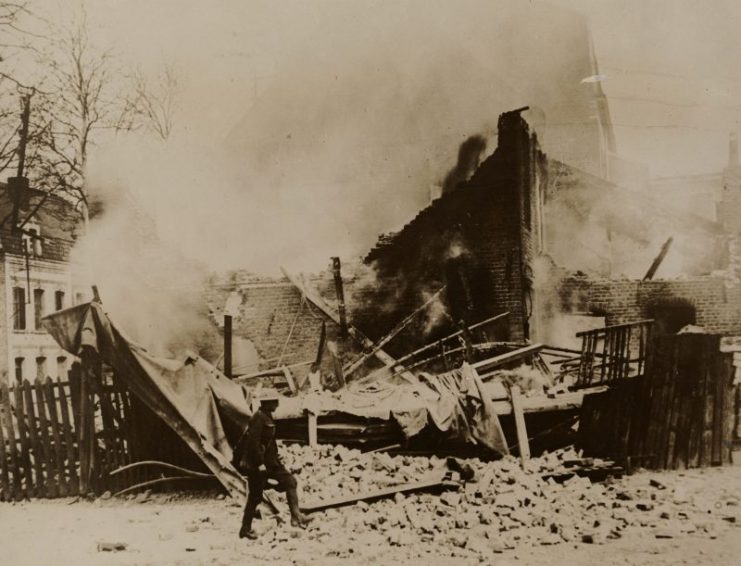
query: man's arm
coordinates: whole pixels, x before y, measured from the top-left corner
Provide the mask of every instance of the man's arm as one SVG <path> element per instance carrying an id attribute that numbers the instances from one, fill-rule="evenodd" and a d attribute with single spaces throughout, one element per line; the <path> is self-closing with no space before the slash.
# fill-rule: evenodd
<path id="1" fill-rule="evenodd" d="M 264 458 L 265 448 L 262 443 L 263 424 L 263 419 L 257 417 L 252 419 L 247 435 L 245 446 L 248 462 L 254 466 L 260 468 L 264 466 Z"/>

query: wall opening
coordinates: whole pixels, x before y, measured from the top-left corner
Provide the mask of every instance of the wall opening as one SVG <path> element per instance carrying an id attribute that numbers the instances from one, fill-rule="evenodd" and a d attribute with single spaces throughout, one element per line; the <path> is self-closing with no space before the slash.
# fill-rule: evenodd
<path id="1" fill-rule="evenodd" d="M 648 318 L 654 319 L 653 331 L 657 336 L 671 334 L 675 334 L 685 326 L 696 323 L 696 308 L 691 302 L 685 299 L 675 298 L 658 299 L 647 307 L 646 312 Z"/>

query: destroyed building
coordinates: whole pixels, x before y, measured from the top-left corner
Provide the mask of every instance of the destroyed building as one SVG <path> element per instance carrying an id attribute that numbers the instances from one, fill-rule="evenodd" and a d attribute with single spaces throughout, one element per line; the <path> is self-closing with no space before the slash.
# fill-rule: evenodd
<path id="1" fill-rule="evenodd" d="M 173 478 L 121 476 L 133 457 L 145 464 L 202 463 L 232 495 L 243 496 L 244 484 L 231 462 L 233 448 L 252 412 L 253 393 L 266 386 L 282 393 L 276 435 L 286 442 L 342 444 L 365 450 L 429 450 L 499 458 L 515 448 L 524 463 L 534 453 L 579 441 L 590 450 L 628 465 L 631 457 L 655 468 L 725 464 L 731 460 L 733 413 L 735 343 L 716 334 L 737 332 L 735 249 L 738 229 L 731 214 L 716 222 L 663 208 L 659 213 L 630 191 L 551 159 L 543 152 L 521 108 L 499 116 L 496 148 L 470 175 L 431 203 L 398 233 L 385 236 L 359 266 L 343 266 L 333 257 L 332 270 L 309 278 L 285 271 L 283 280 L 237 272 L 213 278 L 207 296 L 211 317 L 224 332 L 223 373 L 195 353 L 176 359 L 159 358 L 126 337 L 105 312 L 99 299 L 44 317 L 45 326 L 62 348 L 82 361 L 68 385 L 75 425 L 78 455 L 67 458 L 71 468 L 55 472 L 66 486 L 84 493 L 111 485 L 123 492 Z M 622 275 L 641 250 L 668 227 L 684 227 L 688 232 L 666 241 L 642 279 Z M 20 424 L 21 465 L 13 452 L 13 492 L 17 498 L 28 494 L 33 478 L 43 479 L 44 470 L 32 470 Z M 655 317 L 659 333 L 672 334 L 690 324 L 705 324 L 717 335 L 695 332 L 649 343 L 650 325 L 645 316 Z M 671 250 L 682 251 L 684 277 L 655 279 Z M 560 338 L 582 330 L 582 349 L 560 348 Z M 34 405 L 30 383 L 25 382 L 12 392 L 22 391 L 29 416 Z M 568 235 L 554 230 L 573 207 Z M 684 406 L 695 418 L 667 420 L 677 409 Z M 68 451 L 73 449 L 72 428 L 61 422 Z M 0 397 L 10 415 L 10 391 L 0 386 Z M 729 182 L 726 205 L 736 202 L 734 188 Z M 36 382 L 37 399 L 51 386 Z M 563 328 L 553 323 L 578 315 Z M 188 480 L 206 473 L 190 468 Z M 577 251 L 588 242 L 591 254 Z M 697 245 L 704 253 L 686 253 Z M 60 398 L 66 385 L 58 383 Z"/>
<path id="2" fill-rule="evenodd" d="M 402 353 L 452 332 L 461 321 L 468 325 L 502 313 L 510 313 L 486 329 L 490 340 L 519 342 L 527 339 L 564 345 L 578 330 L 651 318 L 659 319 L 662 328 L 675 332 L 690 323 L 723 333 L 741 332 L 741 291 L 734 271 L 737 230 L 732 221 L 741 190 L 731 161 L 721 202 L 716 204 L 726 220 L 712 220 L 672 206 L 636 189 L 623 187 L 546 156 L 527 120 L 527 108 L 500 115 L 496 148 L 467 180 L 433 201 L 396 234 L 384 235 L 364 259 L 363 269 L 345 269 L 344 284 L 349 319 L 372 339 L 379 339 L 440 289 L 443 306 L 431 310 L 410 325 L 399 341 L 387 345 L 391 353 Z M 322 317 L 287 280 L 258 279 L 243 273 L 215 279 L 209 301 L 216 318 L 228 292 L 239 290 L 243 299 L 234 334 L 249 342 L 252 368 L 261 370 L 259 360 L 286 363 L 309 362 L 315 354 Z M 313 281 L 330 303 L 336 301 L 336 290 L 329 272 Z M 646 278 L 654 259 L 665 246 L 663 262 Z M 338 336 L 338 328 L 330 322 L 328 332 L 334 342 Z"/>

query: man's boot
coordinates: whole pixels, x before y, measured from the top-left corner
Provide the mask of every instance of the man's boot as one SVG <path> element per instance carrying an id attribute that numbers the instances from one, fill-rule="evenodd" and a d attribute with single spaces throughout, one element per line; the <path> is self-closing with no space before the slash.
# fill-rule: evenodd
<path id="1" fill-rule="evenodd" d="M 251 540 L 254 540 L 258 538 L 257 534 L 252 528 L 252 523 L 257 510 L 258 502 L 254 501 L 252 498 L 248 497 L 245 507 L 242 521 L 242 525 L 239 532 L 239 538 L 247 538 Z"/>
<path id="2" fill-rule="evenodd" d="M 299 508 L 297 489 L 290 489 L 286 491 L 287 496 L 287 500 L 291 515 L 291 525 L 295 527 L 306 528 L 312 520 L 312 518 L 302 513 Z"/>

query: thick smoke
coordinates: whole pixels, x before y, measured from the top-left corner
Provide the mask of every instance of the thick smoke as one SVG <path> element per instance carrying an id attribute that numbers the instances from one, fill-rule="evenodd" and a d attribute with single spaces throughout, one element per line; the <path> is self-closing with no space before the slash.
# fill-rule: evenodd
<path id="1" fill-rule="evenodd" d="M 442 186 L 443 194 L 450 192 L 456 188 L 461 183 L 468 180 L 478 167 L 480 163 L 487 146 L 486 139 L 480 135 L 473 135 L 466 139 L 459 148 L 457 164 L 446 175 Z"/>
<path id="2" fill-rule="evenodd" d="M 594 85 L 580 84 L 581 79 L 592 74 L 586 21 L 575 13 L 542 3 L 462 1 L 440 18 L 442 7 L 432 8 L 426 2 L 336 3 L 330 18 L 320 19 L 313 32 L 300 38 L 276 61 L 274 77 L 264 80 L 262 91 L 229 135 L 228 146 L 243 170 L 243 180 L 261 179 L 253 194 L 259 200 L 278 194 L 288 207 L 304 192 L 322 207 L 316 217 L 311 207 L 299 228 L 311 223 L 311 243 L 335 256 L 331 248 L 341 241 L 360 254 L 373 244 L 378 234 L 401 226 L 429 202 L 429 189 L 447 175 L 451 150 L 474 131 L 493 136 L 499 113 L 526 105 L 536 105 L 544 110 L 553 153 L 573 155 L 579 166 L 588 167 L 599 143 L 599 128 L 594 119 Z M 475 138 L 463 145 L 457 178 L 466 178 L 480 155 L 481 140 Z"/>
<path id="3" fill-rule="evenodd" d="M 94 220 L 77 253 L 88 280 L 98 283 L 107 309 L 134 338 L 163 351 L 183 341 L 183 334 L 205 335 L 195 296 L 210 272 L 237 269 L 278 276 L 281 264 L 295 272 L 323 270 L 330 256 L 352 259 L 365 253 L 379 234 L 404 224 L 428 201 L 428 187 L 444 177 L 450 149 L 473 130 L 492 134 L 499 113 L 528 103 L 541 107 L 550 121 L 549 139 L 573 141 L 558 147 L 594 147 L 599 132 L 592 119 L 592 86 L 579 83 L 591 70 L 585 21 L 576 14 L 547 5 L 501 0 L 494 2 L 462 2 L 442 20 L 425 2 L 352 4 L 334 3 L 332 17 L 318 20 L 295 37 L 280 23 L 291 39 L 270 44 L 271 71 L 252 91 L 213 102 L 207 96 L 200 107 L 191 110 L 195 124 L 203 124 L 202 112 L 234 126 L 224 145 L 210 143 L 183 113 L 170 140 L 164 146 L 131 137 L 100 145 L 90 157 L 89 187 L 104 204 L 104 214 Z M 183 84 L 217 96 L 232 91 L 230 70 L 222 59 L 220 69 L 204 69 L 206 79 L 184 64 Z M 481 144 L 474 139 L 463 156 L 462 176 L 471 170 Z M 559 113 L 567 101 L 569 126 L 559 131 Z M 237 35 L 232 48 L 240 50 L 249 37 Z M 276 30 L 268 17 L 263 27 Z"/>

